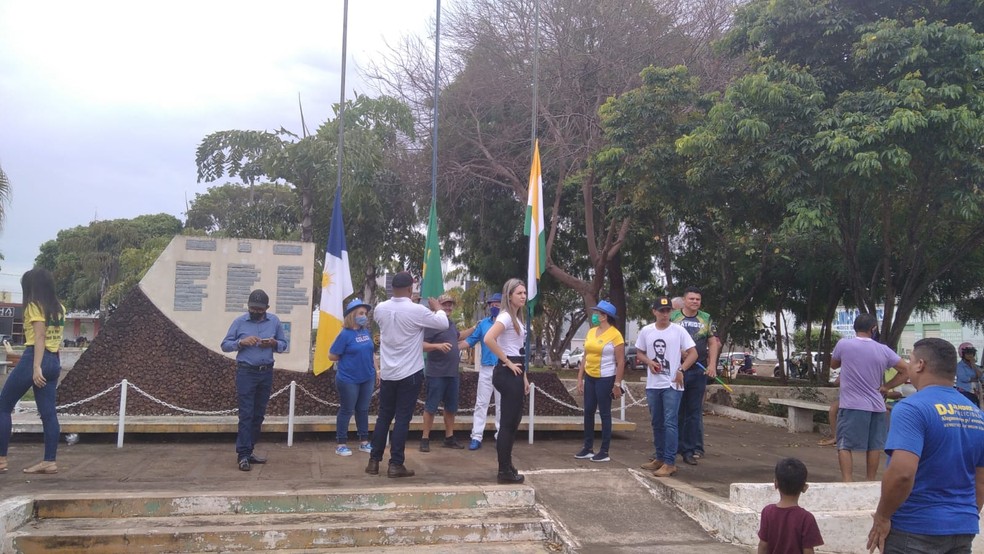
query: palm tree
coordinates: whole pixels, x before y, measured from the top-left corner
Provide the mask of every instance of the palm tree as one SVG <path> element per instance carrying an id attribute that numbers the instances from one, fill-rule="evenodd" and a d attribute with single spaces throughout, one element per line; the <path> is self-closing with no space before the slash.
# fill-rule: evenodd
<path id="1" fill-rule="evenodd" d="M 5 209 L 10 197 L 10 183 L 1 166 L 0 168 L 0 228 L 2 228 L 5 215 Z"/>

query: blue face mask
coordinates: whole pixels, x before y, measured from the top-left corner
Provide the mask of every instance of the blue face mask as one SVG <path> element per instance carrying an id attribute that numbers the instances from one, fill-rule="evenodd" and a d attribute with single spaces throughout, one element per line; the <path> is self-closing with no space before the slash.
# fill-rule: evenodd
<path id="1" fill-rule="evenodd" d="M 495 319 L 500 312 L 500 308 L 495 306 L 494 306 L 490 308 L 490 317 Z"/>
<path id="2" fill-rule="evenodd" d="M 361 327 L 365 327 L 369 324 L 368 323 L 369 320 L 367 315 L 359 315 L 354 318 L 355 319 L 355 323 Z"/>

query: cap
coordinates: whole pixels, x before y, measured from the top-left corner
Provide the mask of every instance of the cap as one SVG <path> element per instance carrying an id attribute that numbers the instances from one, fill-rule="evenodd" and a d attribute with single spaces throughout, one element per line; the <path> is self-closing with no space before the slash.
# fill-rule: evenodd
<path id="1" fill-rule="evenodd" d="M 489 297 L 486 301 L 487 304 L 495 302 L 501 302 L 502 297 L 501 293 L 495 293 Z"/>
<path id="2" fill-rule="evenodd" d="M 652 305 L 652 309 L 656 310 L 667 309 L 667 308 L 672 309 L 672 303 L 669 297 L 663 296 L 658 296 Z"/>
<path id="3" fill-rule="evenodd" d="M 403 271 L 398 273 L 393 277 L 392 284 L 392 288 L 410 288 L 413 284 L 413 277 L 407 271 Z"/>
<path id="4" fill-rule="evenodd" d="M 958 348 L 958 353 L 959 357 L 963 356 L 965 351 L 969 350 L 972 351 L 976 354 L 976 349 L 973 344 L 968 342 L 965 342 L 960 344 Z"/>
<path id="5" fill-rule="evenodd" d="M 365 307 L 367 310 L 372 308 L 364 302 L 359 298 L 355 298 L 346 305 L 344 311 L 344 316 L 346 316 L 351 312 L 356 309 L 360 307 Z"/>
<path id="6" fill-rule="evenodd" d="M 455 299 L 451 296 L 447 294 L 443 294 L 437 298 L 439 304 L 443 304 L 449 302 L 453 304 L 455 303 Z"/>
<path id="7" fill-rule="evenodd" d="M 598 311 L 606 314 L 614 318 L 618 317 L 616 309 L 613 304 L 607 301 L 603 300 L 598 303 L 599 304 L 591 309 L 597 311 Z"/>
<path id="8" fill-rule="evenodd" d="M 247 306 L 250 308 L 263 308 L 265 309 L 269 307 L 269 299 L 267 294 L 261 289 L 256 289 L 251 292 L 248 298 Z"/>

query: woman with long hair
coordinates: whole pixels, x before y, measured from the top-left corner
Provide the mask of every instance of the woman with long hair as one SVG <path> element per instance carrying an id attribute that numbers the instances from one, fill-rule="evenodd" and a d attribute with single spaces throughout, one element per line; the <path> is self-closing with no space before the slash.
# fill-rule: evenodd
<path id="1" fill-rule="evenodd" d="M 374 344 L 368 328 L 369 324 L 368 313 L 370 306 L 357 297 L 345 306 L 343 328 L 330 348 L 329 359 L 336 362 L 335 386 L 339 395 L 340 405 L 336 418 L 336 454 L 340 456 L 350 456 L 353 452 L 347 445 L 349 422 L 354 412 L 360 445 L 357 450 L 364 453 L 370 453 L 368 413 L 371 396 L 374 389 L 379 383 L 379 377 L 374 359 Z"/>
<path id="2" fill-rule="evenodd" d="M 498 472 L 497 481 L 504 484 L 521 483 L 525 480 L 512 464 L 512 452 L 514 440 L 521 420 L 524 397 L 529 392 L 529 383 L 524 362 L 524 348 L 526 337 L 525 319 L 527 291 L 523 280 L 513 278 L 506 282 L 502 290 L 503 306 L 493 325 L 486 334 L 484 342 L 498 360 L 493 370 L 492 383 L 501 396 L 500 430 L 497 437 L 496 446 L 498 458 Z"/>
<path id="3" fill-rule="evenodd" d="M 625 347 L 622 335 L 615 326 L 617 313 L 614 305 L 602 299 L 592 310 L 591 321 L 592 326 L 587 333 L 584 344 L 585 355 L 579 367 L 577 386 L 578 392 L 584 395 L 584 438 L 583 447 L 574 457 L 578 459 L 589 459 L 594 462 L 606 462 L 610 460 L 609 453 L 612 431 L 612 400 L 621 397 L 625 357 Z M 602 425 L 602 441 L 598 453 L 593 452 L 596 410 L 600 417 Z"/>
<path id="4" fill-rule="evenodd" d="M 36 474 L 57 474 L 56 457 L 60 428 L 55 408 L 57 384 L 61 369 L 59 354 L 59 348 L 62 342 L 65 322 L 65 311 L 56 295 L 53 277 L 49 271 L 41 268 L 35 268 L 25 273 L 21 278 L 22 291 L 25 350 L 20 360 L 8 377 L 0 394 L 0 474 L 8 470 L 7 453 L 12 431 L 11 415 L 15 405 L 32 386 L 39 415 L 43 423 L 44 451 L 43 461 L 24 469 L 23 473 Z"/>

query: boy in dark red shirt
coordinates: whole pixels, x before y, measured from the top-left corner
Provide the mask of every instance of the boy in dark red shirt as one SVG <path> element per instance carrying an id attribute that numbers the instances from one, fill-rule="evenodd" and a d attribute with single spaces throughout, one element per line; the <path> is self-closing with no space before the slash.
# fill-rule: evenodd
<path id="1" fill-rule="evenodd" d="M 814 516 L 808 511 L 798 506 L 798 497 L 807 490 L 807 468 L 799 459 L 787 458 L 778 462 L 776 466 L 774 484 L 780 495 L 780 502 L 765 507 L 762 512 L 760 527 L 758 534 L 760 541 L 758 547 L 758 554 L 813 554 L 815 547 L 824 543 Z"/>

